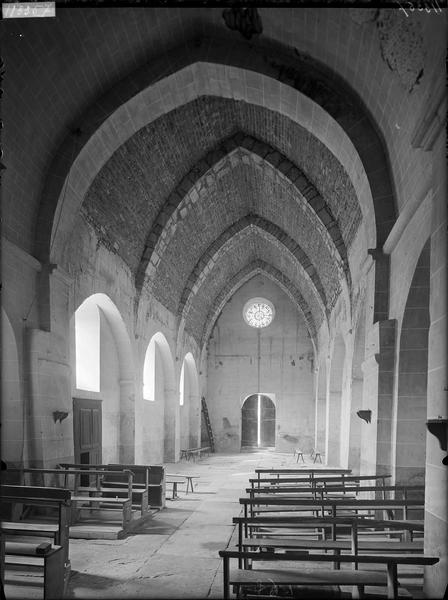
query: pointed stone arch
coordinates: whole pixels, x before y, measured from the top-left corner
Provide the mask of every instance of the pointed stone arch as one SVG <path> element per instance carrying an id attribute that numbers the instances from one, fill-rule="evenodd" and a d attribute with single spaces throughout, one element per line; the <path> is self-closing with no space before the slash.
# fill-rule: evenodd
<path id="1" fill-rule="evenodd" d="M 176 73 L 163 61 L 149 72 L 146 67 L 119 83 L 120 90 L 114 89 L 99 103 L 91 107 L 84 116 L 77 132 L 64 140 L 51 166 L 43 192 L 36 233 L 36 252 L 42 261 L 57 260 L 61 250 L 60 245 L 68 234 L 87 190 L 95 175 L 115 149 L 140 128 L 180 102 L 184 103 L 198 95 L 207 93 L 211 72 L 216 70 L 218 81 L 226 77 L 229 71 L 235 72 L 235 80 L 244 79 L 245 57 L 244 65 L 235 60 L 232 66 L 226 65 L 229 56 L 208 64 L 204 62 L 204 44 L 198 44 L 193 58 L 191 51 L 178 57 Z M 330 150 L 339 158 L 354 182 L 358 179 L 359 197 L 371 202 L 371 196 L 363 190 L 364 181 L 355 177 L 356 173 L 365 173 L 359 158 L 365 163 L 377 216 L 376 223 L 380 241 L 386 238 L 395 220 L 394 198 L 390 173 L 383 142 L 371 121 L 371 117 L 353 92 L 332 73 L 325 76 L 327 94 L 316 93 L 319 86 L 312 85 L 313 71 L 308 58 L 300 77 L 295 56 L 294 78 L 285 77 L 286 72 L 267 67 L 267 63 L 258 56 L 252 67 L 251 76 L 258 80 L 262 90 L 264 80 L 273 78 L 277 88 L 294 89 L 290 93 L 299 95 L 302 102 L 320 113 L 319 128 L 308 119 L 305 126 L 320 139 L 324 138 L 323 132 L 327 131 L 326 122 L 332 130 L 336 127 L 345 139 L 337 144 L 335 135 L 329 144 Z M 206 77 L 199 77 L 186 96 L 185 91 L 173 93 L 174 102 L 168 106 L 157 104 L 159 79 L 164 79 L 164 85 L 181 85 L 186 79 L 194 81 L 200 70 L 207 71 Z M 271 109 L 291 115 L 286 106 L 269 105 L 269 96 L 262 100 Z M 349 93 L 351 103 L 335 89 L 336 83 Z M 234 97 L 234 91 L 223 88 L 220 92 L 223 96 Z M 294 112 L 292 119 L 306 118 Z M 303 111 L 303 115 L 311 114 L 313 110 Z M 340 102 L 334 102 L 335 97 L 341 98 Z M 156 74 L 159 68 L 162 78 Z"/>
<path id="2" fill-rule="evenodd" d="M 163 461 L 175 462 L 178 458 L 179 454 L 179 404 L 178 399 L 179 395 L 176 383 L 174 364 L 173 356 L 168 342 L 165 336 L 162 332 L 158 331 L 151 338 L 146 349 L 145 358 L 153 349 L 155 353 L 155 370 L 154 375 L 156 379 L 155 386 L 155 401 L 161 405 L 163 411 L 158 413 L 163 415 L 162 421 L 159 425 L 164 433 L 161 439 L 163 446 Z"/>
<path id="3" fill-rule="evenodd" d="M 199 447 L 201 442 L 200 437 L 200 431 L 201 403 L 199 391 L 198 373 L 195 360 L 191 352 L 187 352 L 182 362 L 179 386 L 180 400 L 180 448 L 188 448 Z"/>
<path id="4" fill-rule="evenodd" d="M 98 328 L 97 332 L 100 337 L 98 341 L 98 352 L 102 334 L 101 329 L 107 324 L 113 337 L 116 352 L 118 360 L 119 375 L 117 385 L 118 402 L 117 413 L 113 418 L 116 423 L 116 431 L 113 435 L 117 437 L 118 443 L 118 460 L 127 463 L 134 461 L 135 453 L 135 370 L 132 347 L 127 329 L 120 312 L 112 300 L 105 293 L 95 293 L 84 300 L 77 308 L 73 316 L 76 329 L 76 313 L 90 306 L 98 311 Z M 110 439 L 112 434 L 107 431 L 108 424 L 103 417 L 103 440 Z M 105 325 L 101 322 L 105 318 Z"/>
<path id="5" fill-rule="evenodd" d="M 147 237 L 141 260 L 136 273 L 136 287 L 139 291 L 143 285 L 146 273 L 161 237 L 166 235 L 166 229 L 175 227 L 174 215 L 182 202 L 199 180 L 207 175 L 213 169 L 217 170 L 222 161 L 235 153 L 238 148 L 248 153 L 255 155 L 270 165 L 273 169 L 278 170 L 297 191 L 300 197 L 303 197 L 322 229 L 326 231 L 334 248 L 333 252 L 338 256 L 349 285 L 351 280 L 346 247 L 337 221 L 333 215 L 330 208 L 315 187 L 301 170 L 279 151 L 265 142 L 241 131 L 230 137 L 222 141 L 212 150 L 207 153 L 183 178 L 170 194 L 153 223 Z"/>
<path id="6" fill-rule="evenodd" d="M 220 253 L 224 251 L 227 243 L 234 237 L 250 227 L 254 227 L 275 238 L 297 261 L 303 271 L 303 277 L 315 290 L 317 296 L 320 300 L 320 310 L 325 313 L 327 302 L 325 292 L 317 270 L 311 262 L 308 256 L 298 244 L 276 225 L 257 215 L 247 215 L 225 230 L 220 237 L 209 246 L 190 274 L 184 288 L 178 308 L 179 317 L 184 318 L 184 312 L 188 311 L 188 306 L 205 274 L 209 272 L 212 265 L 218 261 Z"/>
<path id="7" fill-rule="evenodd" d="M 292 282 L 290 281 L 274 267 L 261 260 L 255 260 L 243 269 L 230 281 L 216 298 L 204 324 L 203 333 L 201 337 L 201 348 L 203 353 L 214 325 L 228 299 L 245 283 L 258 273 L 262 273 L 273 281 L 286 293 L 303 317 L 307 326 L 313 346 L 315 345 L 316 326 L 313 317 L 302 296 Z"/>

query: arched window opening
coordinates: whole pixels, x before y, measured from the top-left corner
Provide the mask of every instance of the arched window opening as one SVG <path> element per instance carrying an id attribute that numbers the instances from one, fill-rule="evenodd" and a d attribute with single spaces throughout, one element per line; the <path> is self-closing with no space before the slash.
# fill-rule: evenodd
<path id="1" fill-rule="evenodd" d="M 180 376 L 179 397 L 179 402 L 180 406 L 184 406 L 185 390 L 185 360 L 182 365 Z"/>
<path id="2" fill-rule="evenodd" d="M 151 402 L 155 401 L 156 377 L 156 345 L 155 340 L 153 337 L 147 347 L 144 364 L 143 379 L 143 398 Z"/>
<path id="3" fill-rule="evenodd" d="M 97 303 L 86 301 L 75 311 L 75 334 L 76 356 L 76 387 L 83 390 L 96 392 L 100 392 L 100 318 Z"/>

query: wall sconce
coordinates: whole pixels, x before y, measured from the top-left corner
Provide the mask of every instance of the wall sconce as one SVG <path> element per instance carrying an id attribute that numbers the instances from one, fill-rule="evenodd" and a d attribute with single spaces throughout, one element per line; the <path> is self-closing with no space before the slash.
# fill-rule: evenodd
<path id="1" fill-rule="evenodd" d="M 372 411 L 370 410 L 358 410 L 356 414 L 367 423 L 370 423 L 371 421 L 371 415 Z"/>
<path id="2" fill-rule="evenodd" d="M 53 417 L 55 424 L 57 421 L 61 422 L 67 417 L 69 413 L 66 411 L 53 411 Z"/>
<path id="3" fill-rule="evenodd" d="M 438 417 L 440 418 L 427 420 L 426 425 L 429 432 L 434 435 L 438 439 L 440 448 L 443 451 L 447 451 L 447 418 Z"/>
<path id="4" fill-rule="evenodd" d="M 426 425 L 428 431 L 438 439 L 439 445 L 441 450 L 447 452 L 447 442 L 448 422 L 446 418 L 440 416 L 436 419 L 427 420 Z M 448 467 L 448 455 L 442 459 L 442 464 Z"/>

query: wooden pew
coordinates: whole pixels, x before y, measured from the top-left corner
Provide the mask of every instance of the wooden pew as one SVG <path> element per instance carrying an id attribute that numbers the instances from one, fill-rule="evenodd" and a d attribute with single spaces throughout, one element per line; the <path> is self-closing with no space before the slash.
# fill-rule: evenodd
<path id="1" fill-rule="evenodd" d="M 260 495 L 268 495 L 296 497 L 303 498 L 307 497 L 312 498 L 338 497 L 345 498 L 351 498 L 368 495 L 375 498 L 379 496 L 387 500 L 388 494 L 393 497 L 389 499 L 398 499 L 396 495 L 400 495 L 406 503 L 413 493 L 420 495 L 423 501 L 425 487 L 421 485 L 406 486 L 404 485 L 368 486 L 358 485 L 353 486 L 347 485 L 334 485 L 328 486 L 324 483 L 323 485 L 315 486 L 311 488 L 307 486 L 270 486 L 246 488 L 246 492 L 250 498 L 254 498 Z"/>
<path id="2" fill-rule="evenodd" d="M 150 466 L 125 465 L 121 464 L 92 464 L 86 465 L 74 463 L 60 463 L 58 466 L 63 470 L 72 472 L 77 470 L 86 473 L 79 477 L 78 482 L 83 477 L 91 477 L 85 472 L 101 471 L 105 474 L 101 477 L 96 477 L 95 490 L 105 498 L 131 498 L 132 502 L 132 509 L 138 510 L 143 518 L 149 511 L 149 495 L 148 490 Z M 89 491 L 89 486 L 85 486 L 79 485 L 78 490 L 83 491 Z M 132 480 L 130 484 L 128 472 L 132 472 Z"/>
<path id="3" fill-rule="evenodd" d="M 423 531 L 423 522 L 379 520 L 361 517 L 311 517 L 260 516 L 256 517 L 234 517 L 232 522 L 238 526 L 237 544 L 240 551 L 245 546 L 253 547 L 284 548 L 306 550 L 314 550 L 318 549 L 329 550 L 339 555 L 342 550 L 349 550 L 353 554 L 376 551 L 387 552 L 394 552 L 398 549 L 402 552 L 421 552 L 423 548 L 421 539 L 417 544 L 413 542 L 393 541 L 387 539 L 368 541 L 359 539 L 359 533 L 382 533 L 386 536 L 404 532 L 405 530 L 411 537 L 414 531 Z M 317 540 L 306 537 L 310 532 Z M 333 568 L 339 568 L 337 561 Z"/>
<path id="4" fill-rule="evenodd" d="M 405 498 L 396 500 L 386 499 L 377 499 L 339 498 L 323 497 L 315 499 L 286 496 L 278 497 L 280 496 L 266 495 L 268 496 L 247 497 L 239 499 L 240 504 L 244 505 L 244 516 L 248 517 L 248 508 L 251 517 L 257 513 L 276 512 L 304 512 L 308 511 L 315 512 L 319 509 L 323 517 L 327 510 L 333 517 L 337 517 L 341 511 L 362 511 L 383 510 L 387 511 L 394 510 L 398 510 L 402 512 L 402 519 L 407 521 L 408 515 L 408 509 L 413 508 L 420 509 L 424 508 L 424 501 Z"/>
<path id="5" fill-rule="evenodd" d="M 146 516 L 149 511 L 149 494 L 148 490 L 150 466 L 138 465 L 129 465 L 110 463 L 106 465 L 98 464 L 85 465 L 73 463 L 60 463 L 59 466 L 62 469 L 88 470 L 86 468 L 90 469 L 107 471 L 109 474 L 103 477 L 98 489 L 106 498 L 112 498 L 118 495 L 122 497 L 128 497 L 130 492 L 132 500 L 132 508 L 140 511 L 142 517 Z M 133 477 L 131 490 L 129 490 L 129 483 L 126 471 L 131 471 Z"/>
<path id="6" fill-rule="evenodd" d="M 162 465 L 151 465 L 151 469 L 149 475 L 149 482 L 148 486 L 149 498 L 149 504 L 151 508 L 158 508 L 163 509 L 166 505 L 166 480 L 165 467 Z"/>
<path id="7" fill-rule="evenodd" d="M 254 517 L 253 519 L 235 518 L 233 522 L 238 523 L 238 546 L 239 550 L 246 548 L 308 550 L 329 550 L 339 555 L 342 551 L 349 551 L 353 554 L 368 552 L 376 552 L 419 553 L 423 552 L 423 539 L 405 542 L 385 537 L 371 540 L 359 539 L 359 533 L 374 528 L 376 535 L 383 530 L 388 536 L 390 531 L 386 531 L 384 525 L 389 525 L 389 521 L 373 521 L 369 519 L 344 517 L 335 518 L 329 517 L 320 518 L 304 517 L 291 523 L 286 519 L 280 522 L 290 528 L 293 527 L 296 533 L 293 537 L 273 537 L 265 531 L 260 531 L 260 528 L 266 529 L 270 525 L 270 520 L 264 521 L 262 517 Z M 314 528 L 318 527 L 331 529 L 332 539 L 310 539 L 302 537 L 303 527 Z M 243 537 L 243 526 L 245 522 L 249 524 L 247 533 L 250 537 Z M 347 528 L 349 528 L 350 539 L 346 539 Z M 342 530 L 344 538 L 336 534 Z M 277 527 L 279 523 L 274 521 L 273 526 Z M 415 525 L 411 524 L 407 526 L 414 529 Z M 256 531 L 252 533 L 254 526 Z"/>
<path id="8" fill-rule="evenodd" d="M 408 532 L 411 539 L 415 531 L 423 532 L 424 525 L 422 521 L 399 521 L 381 520 L 362 517 L 332 517 L 294 516 L 263 516 L 252 517 L 233 517 L 233 523 L 237 525 L 238 531 L 237 537 L 239 550 L 242 550 L 243 540 L 257 536 L 278 538 L 278 536 L 299 539 L 303 532 L 311 530 L 314 536 L 321 536 L 323 531 L 329 532 L 332 541 L 339 540 L 341 535 L 349 537 L 352 554 L 358 554 L 359 538 L 359 532 L 379 532 L 389 535 L 393 532 L 401 534 L 403 530 Z M 305 548 L 307 539 L 304 538 L 301 548 Z M 326 534 L 323 542 L 328 541 Z M 331 544 L 328 549 L 335 549 Z M 340 549 L 344 549 L 344 544 Z"/>
<path id="9" fill-rule="evenodd" d="M 43 600 L 61 600 L 64 596 L 64 550 L 62 546 L 45 543 L 15 542 L 5 540 L 2 534 L 1 551 L 2 581 L 5 587 L 11 585 L 24 585 L 30 581 L 29 572 L 34 569 L 43 570 Z M 9 572 L 13 568 L 16 573 L 15 577 L 6 577 L 5 571 Z"/>
<path id="10" fill-rule="evenodd" d="M 255 537 L 243 538 L 241 544 L 242 549 L 247 548 L 274 549 L 313 550 L 333 550 L 337 555 L 342 551 L 352 551 L 352 544 L 351 540 L 345 539 L 325 539 L 321 540 L 307 539 L 300 536 L 294 537 L 282 537 L 277 538 L 269 537 Z M 371 540 L 358 539 L 357 545 L 358 553 L 383 552 L 408 553 L 422 553 L 424 549 L 423 543 L 423 539 L 405 542 L 388 538 Z"/>
<path id="11" fill-rule="evenodd" d="M 357 587 L 358 597 L 362 597 L 365 585 L 387 586 L 387 597 L 392 600 L 398 599 L 398 565 L 435 565 L 440 559 L 435 556 L 402 554 L 404 555 L 347 555 L 309 554 L 305 552 L 290 552 L 286 555 L 272 552 L 256 552 L 232 550 L 222 550 L 218 552 L 223 561 L 223 598 L 230 599 L 230 585 L 235 586 L 239 591 L 241 587 L 258 585 L 262 586 L 297 585 L 339 586 L 344 585 Z M 351 563 L 358 566 L 363 565 L 381 564 L 386 566 L 386 571 L 376 571 L 360 569 L 331 570 L 322 568 L 306 569 L 302 566 L 298 568 L 250 569 L 230 569 L 230 559 L 237 559 L 240 565 L 249 561 L 263 561 L 277 563 L 282 561 L 307 562 L 324 562 Z"/>
<path id="12" fill-rule="evenodd" d="M 311 487 L 325 484 L 329 486 L 333 484 L 340 485 L 344 485 L 347 483 L 355 484 L 364 481 L 379 481 L 379 485 L 386 485 L 386 479 L 390 478 L 391 474 L 377 475 L 347 475 L 343 474 L 337 475 L 321 475 L 317 473 L 306 473 L 302 475 L 280 477 L 280 476 L 264 478 L 260 477 L 248 479 L 251 487 L 261 487 L 263 483 L 270 486 L 297 485 L 308 485 Z"/>
<path id="13" fill-rule="evenodd" d="M 320 468 L 316 467 L 314 468 L 303 467 L 291 468 L 273 467 L 271 468 L 256 468 L 255 471 L 257 478 L 259 479 L 264 475 L 273 475 L 280 477 L 290 475 L 300 476 L 303 475 L 308 475 L 311 479 L 315 474 L 324 475 L 324 474 L 331 475 L 351 475 L 351 469 L 326 467 Z"/>
<path id="14" fill-rule="evenodd" d="M 66 588 L 70 574 L 69 545 L 69 526 L 71 519 L 71 493 L 68 489 L 49 488 L 45 487 L 17 486 L 1 485 L 0 490 L 2 503 L 17 504 L 45 509 L 50 508 L 56 511 L 57 522 L 47 523 L 42 516 L 39 521 L 28 522 L 21 520 L 16 521 L 8 520 L 2 520 L 1 529 L 3 539 L 14 536 L 48 538 L 54 546 L 61 547 L 62 565 L 62 577 Z M 59 556 L 51 561 L 56 562 L 60 560 Z"/>
<path id="15" fill-rule="evenodd" d="M 72 511 L 75 521 L 81 518 L 81 512 L 87 510 L 90 512 L 95 511 L 121 511 L 121 525 L 124 530 L 127 529 L 132 519 L 132 488 L 133 476 L 131 471 L 127 470 L 120 471 L 127 479 L 127 486 L 122 497 L 106 497 L 103 492 L 110 492 L 112 488 L 102 488 L 102 478 L 109 475 L 112 475 L 117 472 L 101 469 L 69 469 L 62 469 L 65 479 L 65 486 L 71 486 L 73 491 L 72 496 L 72 501 L 73 507 L 76 511 Z M 86 476 L 95 478 L 95 485 L 82 485 L 81 477 Z M 71 477 L 74 482 L 70 485 Z"/>

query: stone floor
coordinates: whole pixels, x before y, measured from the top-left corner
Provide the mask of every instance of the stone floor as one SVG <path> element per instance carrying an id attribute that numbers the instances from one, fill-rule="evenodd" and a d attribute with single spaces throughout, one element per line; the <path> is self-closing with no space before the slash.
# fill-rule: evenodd
<path id="1" fill-rule="evenodd" d="M 68 598 L 222 598 L 222 570 L 218 550 L 226 547 L 233 531 L 232 518 L 240 513 L 239 497 L 243 495 L 249 479 L 257 466 L 295 466 L 292 455 L 281 454 L 269 451 L 258 451 L 239 454 L 214 454 L 195 463 L 183 461 L 179 463 L 166 465 L 167 473 L 188 473 L 200 475 L 195 481 L 194 493 L 185 494 L 185 486 L 179 486 L 180 499 L 167 501 L 167 507 L 158 513 L 144 526 L 121 540 L 84 540 L 74 539 L 70 541 L 70 554 L 72 569 Z"/>
<path id="2" fill-rule="evenodd" d="M 194 493 L 185 494 L 184 488 L 180 488 L 180 499 L 167 501 L 167 508 L 157 513 L 147 524 L 121 540 L 86 540 L 74 539 L 70 541 L 70 553 L 72 569 L 68 598 L 119 598 L 124 599 L 143 598 L 222 598 L 222 565 L 217 551 L 226 547 L 233 532 L 232 517 L 240 513 L 239 499 L 256 467 L 282 466 L 287 467 L 297 466 L 293 457 L 289 455 L 260 450 L 241 454 L 215 454 L 196 463 L 184 462 L 166 465 L 168 473 L 188 473 L 199 475 L 195 482 Z"/>

